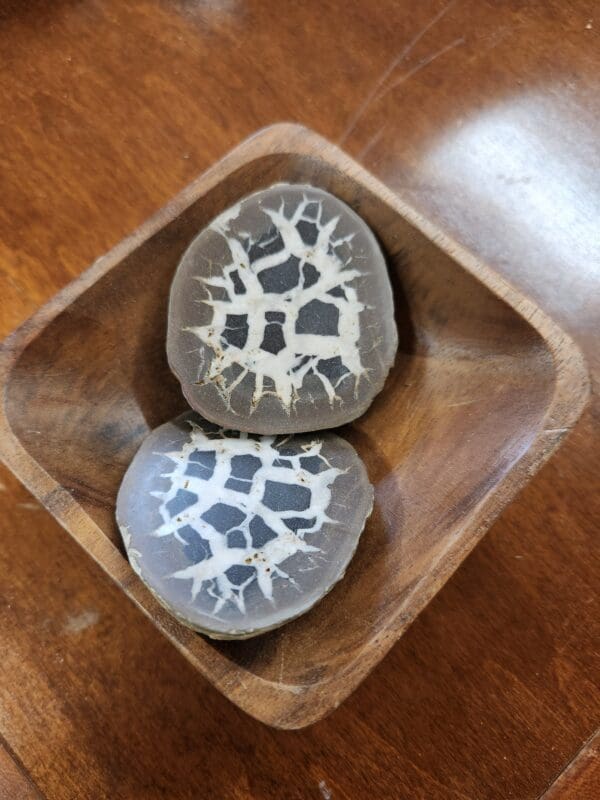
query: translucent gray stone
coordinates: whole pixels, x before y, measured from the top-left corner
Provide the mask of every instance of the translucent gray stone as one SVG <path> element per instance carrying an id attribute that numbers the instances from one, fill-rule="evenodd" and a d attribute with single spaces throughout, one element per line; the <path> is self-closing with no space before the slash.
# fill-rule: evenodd
<path id="1" fill-rule="evenodd" d="M 246 638 L 270 630 L 308 611 L 343 576 L 372 507 L 373 492 L 361 460 L 349 443 L 332 433 L 280 437 L 225 431 L 190 411 L 156 429 L 148 436 L 128 468 L 117 498 L 117 520 L 132 567 L 164 606 L 183 623 L 214 638 Z"/>
<path id="2" fill-rule="evenodd" d="M 306 185 L 279 184 L 249 196 L 219 216 L 195 238 L 180 262 L 171 289 L 167 349 L 169 362 L 190 405 L 208 419 L 227 427 L 260 433 L 294 433 L 338 426 L 363 414 L 382 387 L 396 353 L 397 339 L 392 292 L 383 254 L 371 230 L 355 212 L 331 194 Z"/>

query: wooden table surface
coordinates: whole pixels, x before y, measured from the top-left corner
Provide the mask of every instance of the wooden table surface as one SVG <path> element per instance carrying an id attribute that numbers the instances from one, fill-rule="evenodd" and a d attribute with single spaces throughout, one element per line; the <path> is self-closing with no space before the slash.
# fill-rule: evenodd
<path id="1" fill-rule="evenodd" d="M 341 145 L 381 179 L 541 305 L 574 337 L 588 359 L 594 390 L 600 375 L 600 140 L 600 8 L 583 0 L 447 0 L 295 3 L 224 0 L 60 0 L 2 1 L 0 11 L 0 334 L 6 334 L 227 150 L 256 129 L 275 121 L 298 120 Z M 0 798 L 43 797 L 53 800 L 116 798 L 396 798 L 409 800 L 527 798 L 590 800 L 600 796 L 597 737 L 600 715 L 599 661 L 598 424 L 600 405 L 595 396 L 569 440 L 506 512 L 415 624 L 353 696 L 328 719 L 300 732 L 277 732 L 254 721 L 228 703 L 195 672 L 5 469 L 0 475 L 0 738 Z"/>

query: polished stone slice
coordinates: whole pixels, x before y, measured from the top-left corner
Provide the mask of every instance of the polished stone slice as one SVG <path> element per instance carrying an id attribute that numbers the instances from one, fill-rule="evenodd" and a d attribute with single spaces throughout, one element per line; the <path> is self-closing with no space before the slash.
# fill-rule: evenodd
<path id="1" fill-rule="evenodd" d="M 247 638 L 278 626 L 308 611 L 343 576 L 372 507 L 373 492 L 361 460 L 349 444 L 333 433 L 280 437 L 225 431 L 190 411 L 150 433 L 125 474 L 117 499 L 117 520 L 132 567 L 166 608 L 187 625 L 214 638 Z"/>
<path id="2" fill-rule="evenodd" d="M 195 238 L 181 260 L 171 287 L 167 349 L 169 362 L 190 405 L 207 418 L 223 426 L 260 433 L 290 433 L 334 427 L 346 423 L 363 413 L 383 386 L 398 347 L 393 298 L 384 257 L 371 230 L 355 212 L 331 194 L 306 185 L 279 184 L 249 196 L 219 216 Z"/>

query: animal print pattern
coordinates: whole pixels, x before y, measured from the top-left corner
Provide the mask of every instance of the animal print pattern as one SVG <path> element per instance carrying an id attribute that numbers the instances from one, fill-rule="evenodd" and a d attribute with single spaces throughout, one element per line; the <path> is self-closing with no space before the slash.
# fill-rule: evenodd
<path id="1" fill-rule="evenodd" d="M 321 442 L 314 441 L 300 445 L 287 437 L 261 436 L 224 430 L 210 423 L 188 421 L 191 436 L 178 450 L 164 454 L 173 463 L 173 470 L 161 476 L 170 482 L 167 491 L 153 491 L 152 495 L 160 500 L 159 512 L 162 523 L 152 535 L 159 537 L 172 537 L 178 542 L 190 564 L 167 577 L 191 581 L 192 600 L 204 589 L 214 601 L 213 614 L 217 613 L 228 603 L 234 604 L 241 613 L 245 613 L 245 592 L 255 583 L 263 596 L 273 602 L 273 583 L 279 579 L 294 580 L 280 565 L 298 552 L 319 554 L 318 540 L 306 541 L 306 535 L 319 533 L 325 523 L 334 521 L 326 514 L 331 501 L 331 487 L 341 471 L 333 467 L 321 453 Z"/>
<path id="2" fill-rule="evenodd" d="M 232 257 L 219 276 L 198 277 L 211 295 L 205 302 L 213 309 L 209 324 L 188 328 L 210 351 L 202 351 L 201 373 L 204 381 L 214 384 L 230 410 L 232 393 L 249 375 L 254 381 L 250 414 L 264 395 L 276 396 L 288 414 L 299 398 L 299 393 L 306 376 L 316 375 L 332 406 L 341 383 L 350 379 L 356 385 L 367 371 L 362 365 L 359 352 L 360 315 L 366 306 L 359 301 L 354 283 L 361 274 L 352 253 L 353 234 L 336 236 L 339 215 L 325 220 L 322 200 L 304 191 L 294 207 L 282 199 L 278 207 L 261 206 L 269 222 L 267 230 L 256 238 L 249 232 L 232 231 L 231 224 L 240 214 L 240 203 L 212 222 L 211 230 L 224 238 Z"/>

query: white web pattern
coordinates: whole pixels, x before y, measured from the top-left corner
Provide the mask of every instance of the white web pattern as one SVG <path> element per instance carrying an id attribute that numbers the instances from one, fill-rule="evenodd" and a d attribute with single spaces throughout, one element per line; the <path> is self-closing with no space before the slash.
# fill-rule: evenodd
<path id="1" fill-rule="evenodd" d="M 191 438 L 177 451 L 164 454 L 174 463 L 174 470 L 161 476 L 170 479 L 170 488 L 163 492 L 155 491 L 151 494 L 161 500 L 159 511 L 163 524 L 152 534 L 158 537 L 173 536 L 184 547 L 187 543 L 177 531 L 188 525 L 210 545 L 211 556 L 177 571 L 168 577 L 192 581 L 191 592 L 193 601 L 204 586 L 215 601 L 213 613 L 218 613 L 228 601 L 232 603 L 244 614 L 246 609 L 245 592 L 255 580 L 262 595 L 273 602 L 273 582 L 280 577 L 295 582 L 279 565 L 295 553 L 319 553 L 321 549 L 304 541 L 305 534 L 319 532 L 326 522 L 336 522 L 325 513 L 331 502 L 331 485 L 342 471 L 331 466 L 321 453 L 321 443 L 316 441 L 305 444 L 297 455 L 284 455 L 274 446 L 276 436 L 264 436 L 258 441 L 241 432 L 238 438 L 223 436 L 208 437 L 199 425 L 191 422 Z M 299 516 L 297 511 L 274 511 L 263 503 L 266 481 L 306 487 L 310 492 L 310 506 L 300 514 L 309 522 L 302 530 L 290 530 L 284 519 Z M 226 537 L 202 517 L 216 502 L 223 503 L 247 515 L 235 528 L 243 534 L 246 547 L 230 547 Z M 251 488 L 247 494 L 225 487 L 231 475 L 231 460 L 233 456 L 255 456 L 262 462 L 251 479 Z M 191 455 L 196 451 L 216 453 L 214 471 L 208 480 L 186 474 Z M 277 536 L 258 548 L 252 545 L 250 524 L 257 515 Z M 182 489 L 195 494 L 198 500 L 181 512 L 173 515 L 167 507 Z M 233 583 L 225 573 L 234 566 L 253 566 L 253 574 L 240 585 Z M 309 456 L 317 456 L 323 461 L 321 470 L 316 474 L 304 468 L 300 460 Z M 291 467 L 274 466 L 275 461 L 290 461 Z"/>
<path id="2" fill-rule="evenodd" d="M 216 299 L 212 296 L 205 302 L 212 307 L 213 316 L 210 324 L 188 328 L 215 353 L 202 380 L 214 384 L 230 409 L 232 391 L 251 373 L 255 381 L 250 413 L 254 411 L 262 395 L 276 395 L 288 413 L 298 399 L 298 393 L 308 372 L 316 375 L 327 393 L 330 404 L 334 403 L 338 387 L 342 380 L 353 379 L 355 392 L 362 376 L 368 372 L 361 363 L 358 345 L 360 334 L 360 313 L 365 309 L 352 283 L 362 273 L 349 265 L 352 255 L 343 261 L 334 249 L 346 243 L 350 249 L 353 235 L 335 238 L 339 215 L 324 223 L 322 200 L 303 196 L 291 217 L 286 217 L 283 200 L 278 209 L 262 208 L 280 234 L 285 247 L 276 253 L 265 255 L 252 262 L 239 237 L 247 237 L 251 246 L 255 241 L 249 233 L 232 235 L 229 224 L 240 214 L 240 203 L 212 222 L 211 228 L 224 237 L 231 252 L 232 262 L 224 267 L 222 276 L 198 279 L 209 289 L 226 290 L 229 299 Z M 299 309 L 316 299 L 336 307 L 339 315 L 337 336 L 296 332 L 296 325 Z M 300 278 L 297 286 L 281 294 L 265 292 L 258 277 L 264 270 L 280 265 L 292 256 L 299 259 Z M 266 312 L 283 312 L 285 316 L 282 329 L 285 346 L 275 354 L 261 349 Z M 242 348 L 224 345 L 223 340 L 227 315 L 246 315 L 249 327 L 247 341 Z M 324 375 L 315 368 L 319 360 L 340 357 L 344 368 L 343 374 Z M 306 244 L 295 226 L 302 220 L 316 224 L 319 236 L 313 245 Z M 319 273 L 315 284 L 304 287 L 302 273 L 305 264 L 312 264 Z M 305 213 L 308 205 L 319 207 L 316 217 Z M 244 285 L 245 293 L 235 294 L 236 279 Z M 327 292 L 338 287 L 343 289 L 342 296 L 332 296 Z M 222 375 L 232 366 L 238 370 L 234 377 Z"/>

